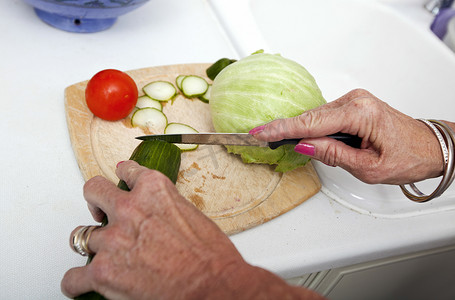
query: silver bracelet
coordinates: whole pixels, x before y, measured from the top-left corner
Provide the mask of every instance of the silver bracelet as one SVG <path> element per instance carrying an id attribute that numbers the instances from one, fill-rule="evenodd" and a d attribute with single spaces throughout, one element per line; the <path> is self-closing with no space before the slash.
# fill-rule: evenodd
<path id="1" fill-rule="evenodd" d="M 435 134 L 440 144 L 444 162 L 444 168 L 442 180 L 436 189 L 430 195 L 426 195 L 417 188 L 414 183 L 408 184 L 416 194 L 411 193 L 404 185 L 400 185 L 400 187 L 405 196 L 410 199 L 417 202 L 425 202 L 440 196 L 452 183 L 455 177 L 455 134 L 451 127 L 439 120 L 433 120 L 417 119 L 426 124 Z"/>
<path id="2" fill-rule="evenodd" d="M 420 121 L 424 123 L 433 130 L 440 144 L 443 155 L 444 163 L 447 163 L 449 154 L 448 153 L 448 149 L 444 138 L 441 134 L 441 131 L 437 129 L 433 123 L 431 123 L 435 120 L 417 119 Z"/>
<path id="3" fill-rule="evenodd" d="M 452 170 L 448 173 L 450 174 L 447 185 L 446 189 L 451 185 L 454 180 L 455 176 L 455 133 L 453 129 L 448 125 L 442 121 L 440 120 L 429 120 L 435 123 L 444 128 L 447 132 L 449 139 L 450 137 L 450 142 L 452 146 L 453 150 L 452 159 Z"/>

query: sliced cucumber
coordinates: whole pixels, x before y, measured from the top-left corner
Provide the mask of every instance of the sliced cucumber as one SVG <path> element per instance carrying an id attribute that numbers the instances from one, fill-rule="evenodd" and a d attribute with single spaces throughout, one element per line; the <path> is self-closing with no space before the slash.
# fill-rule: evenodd
<path id="1" fill-rule="evenodd" d="M 206 103 L 209 103 L 210 99 L 210 94 L 212 85 L 210 83 L 207 90 L 203 95 L 202 95 L 198 97 L 200 100 Z"/>
<path id="2" fill-rule="evenodd" d="M 145 95 L 144 96 L 140 96 L 137 101 L 136 106 L 139 109 L 148 107 L 158 109 L 158 110 L 162 111 L 162 105 L 160 102 L 160 101 L 155 100 Z"/>
<path id="3" fill-rule="evenodd" d="M 209 85 L 205 79 L 199 76 L 193 75 L 187 75 L 182 79 L 181 84 L 181 90 L 184 95 L 185 96 L 189 98 L 198 97 L 204 94 L 207 90 Z"/>
<path id="4" fill-rule="evenodd" d="M 176 79 L 176 83 L 177 87 L 181 90 L 182 89 L 181 84 L 181 83 L 183 80 L 187 75 L 180 75 L 179 76 L 178 75 Z"/>
<path id="5" fill-rule="evenodd" d="M 134 107 L 133 109 L 127 117 L 127 118 L 131 119 L 134 114 L 139 108 L 138 107 Z"/>
<path id="6" fill-rule="evenodd" d="M 192 127 L 188 125 L 181 123 L 169 123 L 166 127 L 164 133 L 167 134 L 171 134 L 190 133 L 198 133 L 198 131 Z M 187 151 L 194 150 L 199 146 L 196 144 L 174 144 L 178 147 L 183 151 Z"/>
<path id="7" fill-rule="evenodd" d="M 131 119 L 131 123 L 133 127 L 138 127 L 145 128 L 149 130 L 153 133 L 163 133 L 167 125 L 167 118 L 162 111 L 158 110 L 159 109 L 151 108 L 147 107 L 147 108 L 138 109 L 133 115 Z"/>
<path id="8" fill-rule="evenodd" d="M 154 81 L 144 86 L 143 89 L 144 93 L 151 98 L 158 101 L 163 101 L 163 102 L 171 100 L 177 95 L 177 91 L 174 85 L 171 83 L 167 81 Z"/>

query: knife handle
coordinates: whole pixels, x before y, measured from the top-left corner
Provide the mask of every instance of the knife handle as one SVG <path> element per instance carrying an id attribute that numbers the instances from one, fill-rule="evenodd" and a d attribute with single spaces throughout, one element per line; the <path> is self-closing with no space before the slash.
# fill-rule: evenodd
<path id="1" fill-rule="evenodd" d="M 348 134 L 339 132 L 339 133 L 334 134 L 326 136 L 328 137 L 340 141 L 351 147 L 355 148 L 360 149 L 362 141 L 363 140 L 359 137 Z M 272 142 L 269 142 L 269 148 L 274 149 L 278 148 L 280 146 L 287 144 L 292 144 L 297 145 L 301 139 L 284 139 L 284 140 Z"/>

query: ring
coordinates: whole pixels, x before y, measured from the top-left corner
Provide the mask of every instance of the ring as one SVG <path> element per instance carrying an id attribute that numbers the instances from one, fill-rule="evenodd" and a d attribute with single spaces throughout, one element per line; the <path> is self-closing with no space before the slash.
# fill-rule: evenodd
<path id="1" fill-rule="evenodd" d="M 94 225 L 90 226 L 83 226 L 77 230 L 74 234 L 70 239 L 72 248 L 75 252 L 83 256 L 87 256 L 95 254 L 95 253 L 88 248 L 88 243 L 91 235 L 94 230 L 101 227 L 101 226 L 97 225 Z"/>

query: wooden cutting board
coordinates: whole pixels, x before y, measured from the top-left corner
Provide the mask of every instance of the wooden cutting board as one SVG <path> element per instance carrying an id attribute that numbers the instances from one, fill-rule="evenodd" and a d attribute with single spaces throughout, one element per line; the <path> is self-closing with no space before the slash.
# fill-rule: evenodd
<path id="1" fill-rule="evenodd" d="M 181 194 L 215 222 L 227 234 L 232 234 L 263 223 L 284 213 L 295 207 L 318 192 L 321 186 L 319 179 L 311 163 L 305 166 L 283 174 L 274 172 L 272 166 L 243 163 L 239 156 L 227 153 L 226 149 L 222 146 L 200 145 L 196 151 L 183 152 L 179 176 L 176 185 Z M 116 183 L 118 179 L 114 172 L 117 162 L 127 160 L 139 142 L 134 137 L 145 134 L 141 129 L 131 127 L 129 118 L 115 122 L 105 121 L 93 116 L 86 106 L 84 93 L 87 81 L 68 86 L 65 91 L 65 108 L 69 132 L 73 149 L 80 169 L 85 180 L 97 175 L 101 175 Z M 197 99 L 191 100 L 179 95 L 172 104 L 167 102 L 162 108 L 169 122 L 179 122 L 187 124 L 201 132 L 214 132 L 210 114 L 209 105 Z M 206 77 L 205 71 L 209 64 L 185 64 L 145 68 L 127 72 L 135 81 L 139 89 L 149 82 L 156 80 L 167 80 L 174 83 L 176 76 L 193 74 Z"/>

